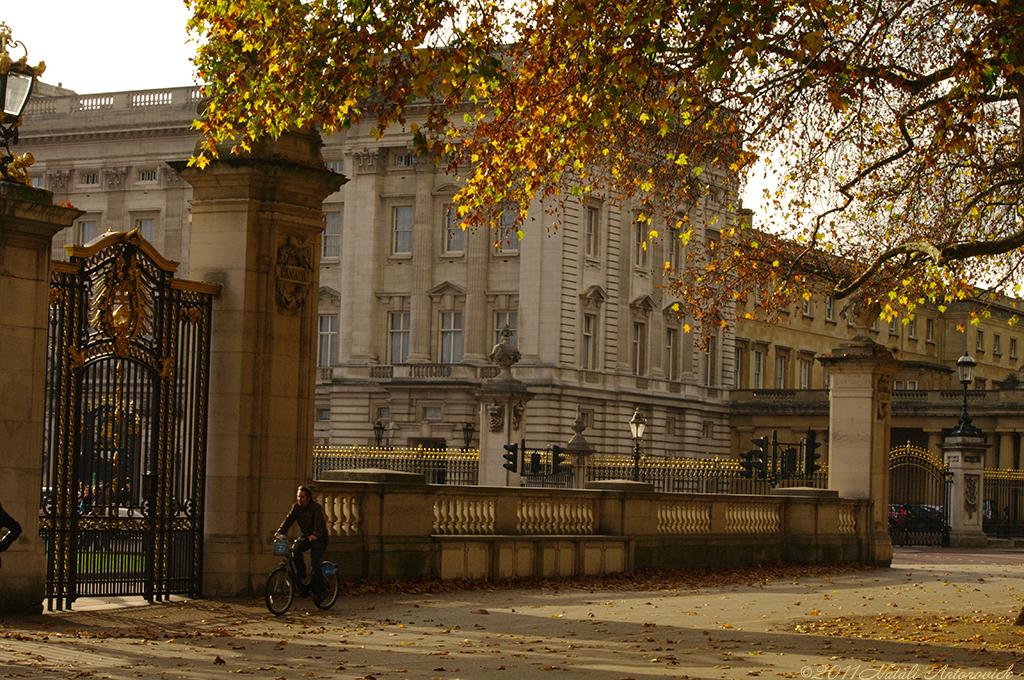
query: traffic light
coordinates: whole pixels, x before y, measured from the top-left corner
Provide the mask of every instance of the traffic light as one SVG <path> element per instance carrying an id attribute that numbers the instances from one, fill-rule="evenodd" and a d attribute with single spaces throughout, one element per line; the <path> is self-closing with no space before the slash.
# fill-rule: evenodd
<path id="1" fill-rule="evenodd" d="M 786 479 L 797 476 L 797 452 L 796 448 L 791 446 L 782 451 L 780 457 L 780 474 L 781 478 Z"/>
<path id="2" fill-rule="evenodd" d="M 809 475 L 821 469 L 821 465 L 816 462 L 821 458 L 821 454 L 816 451 L 821 445 L 821 442 L 816 441 L 813 435 L 808 439 L 802 440 L 803 455 L 804 461 L 804 475 Z"/>
<path id="3" fill-rule="evenodd" d="M 742 460 L 740 464 L 742 469 L 740 473 L 741 476 L 748 479 L 755 478 L 759 476 L 763 476 L 764 468 L 764 464 L 761 456 L 764 454 L 758 449 L 753 449 L 740 454 Z"/>
<path id="4" fill-rule="evenodd" d="M 536 474 L 540 473 L 541 469 L 541 454 L 538 452 L 534 452 L 530 454 L 530 474 Z"/>
<path id="5" fill-rule="evenodd" d="M 506 461 L 503 465 L 504 468 L 509 471 L 514 473 L 518 471 L 519 448 L 519 444 L 514 443 L 510 443 L 503 446 L 503 448 L 508 452 L 503 455 L 503 457 Z"/>
<path id="6" fill-rule="evenodd" d="M 567 465 L 564 455 L 565 451 L 564 447 L 557 445 L 552 445 L 552 474 L 559 474 L 565 469 L 562 467 Z"/>

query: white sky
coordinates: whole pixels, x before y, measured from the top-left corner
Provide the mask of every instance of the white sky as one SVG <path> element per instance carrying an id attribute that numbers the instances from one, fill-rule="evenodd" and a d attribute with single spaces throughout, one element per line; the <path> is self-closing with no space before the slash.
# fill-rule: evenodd
<path id="1" fill-rule="evenodd" d="M 47 68 L 40 80 L 53 85 L 60 84 L 81 94 L 162 88 L 191 85 L 195 82 L 191 60 L 195 45 L 187 43 L 186 23 L 190 14 L 183 0 L 4 0 L 0 5 L 0 22 L 8 24 L 14 40 L 24 43 L 31 66 L 45 60 Z M 24 52 L 17 48 L 11 51 L 12 59 L 19 59 Z"/>

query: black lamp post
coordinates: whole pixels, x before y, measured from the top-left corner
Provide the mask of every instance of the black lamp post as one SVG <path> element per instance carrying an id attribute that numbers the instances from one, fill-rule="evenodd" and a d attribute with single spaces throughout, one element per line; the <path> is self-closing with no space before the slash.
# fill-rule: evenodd
<path id="1" fill-rule="evenodd" d="M 462 431 L 464 442 L 464 450 L 468 450 L 470 448 L 475 430 L 474 424 L 468 421 L 462 426 Z"/>
<path id="2" fill-rule="evenodd" d="M 9 148 L 18 141 L 18 127 L 21 121 L 21 117 L 33 89 L 36 79 L 45 71 L 45 64 L 41 61 L 35 68 L 27 64 L 27 50 L 22 42 L 12 40 L 10 28 L 4 23 L 0 22 L 0 113 L 0 133 L 5 151 L 0 159 L 0 176 L 9 181 L 27 184 L 32 183 L 24 169 L 33 162 L 30 153 L 16 160 Z M 17 61 L 12 60 L 8 52 L 9 47 L 24 50 L 24 55 Z"/>
<path id="3" fill-rule="evenodd" d="M 382 439 L 385 427 L 381 419 L 378 418 L 375 422 L 373 428 L 374 435 L 377 449 L 381 447 Z"/>
<path id="4" fill-rule="evenodd" d="M 967 393 L 969 385 L 973 382 L 976 362 L 965 350 L 965 354 L 958 359 L 957 364 L 957 370 L 958 378 L 964 389 L 963 407 L 961 416 L 955 428 L 953 429 L 951 434 L 962 436 L 976 436 L 980 434 L 980 430 L 973 426 L 971 419 L 968 413 Z"/>
<path id="5" fill-rule="evenodd" d="M 633 455 L 633 468 L 632 481 L 640 482 L 640 451 L 641 443 L 646 427 L 646 420 L 637 407 L 629 423 L 630 428 L 634 444 Z"/>

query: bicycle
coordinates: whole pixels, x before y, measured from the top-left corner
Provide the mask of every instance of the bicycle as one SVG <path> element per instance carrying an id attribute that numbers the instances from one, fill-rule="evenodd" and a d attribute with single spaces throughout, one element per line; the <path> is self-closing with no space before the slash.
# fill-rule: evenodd
<path id="1" fill-rule="evenodd" d="M 294 561 L 295 552 L 299 539 L 295 540 L 289 549 L 285 539 L 277 539 L 274 545 L 274 555 L 283 557 L 281 564 L 268 575 L 265 592 L 265 601 L 270 612 L 277 616 L 284 615 L 292 605 L 296 591 L 300 586 L 300 580 L 295 570 Z M 322 593 L 313 582 L 316 577 L 311 570 L 310 585 L 314 604 L 320 609 L 325 610 L 329 609 L 336 603 L 340 589 L 340 581 L 335 563 L 323 560 L 319 572 Z"/>

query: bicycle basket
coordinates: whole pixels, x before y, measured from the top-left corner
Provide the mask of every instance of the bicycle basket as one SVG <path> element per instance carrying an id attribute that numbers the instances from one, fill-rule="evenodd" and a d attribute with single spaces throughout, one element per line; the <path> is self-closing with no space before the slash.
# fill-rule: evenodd
<path id="1" fill-rule="evenodd" d="M 274 542 L 274 547 L 273 554 L 276 556 L 283 556 L 287 554 L 287 544 L 285 540 L 278 540 Z"/>
<path id="2" fill-rule="evenodd" d="M 337 573 L 337 569 L 336 565 L 330 562 L 323 562 L 321 565 L 321 570 L 324 576 L 328 578 L 333 577 Z"/>

